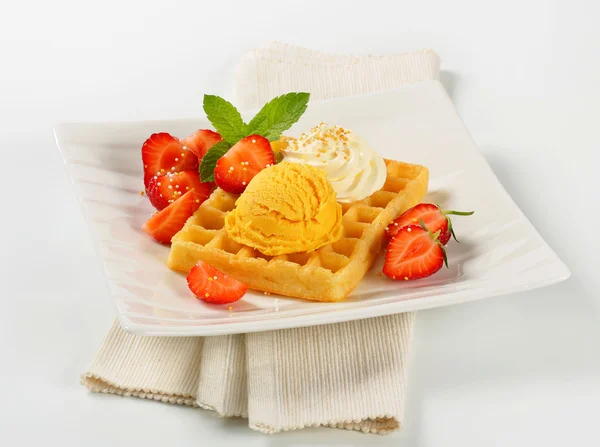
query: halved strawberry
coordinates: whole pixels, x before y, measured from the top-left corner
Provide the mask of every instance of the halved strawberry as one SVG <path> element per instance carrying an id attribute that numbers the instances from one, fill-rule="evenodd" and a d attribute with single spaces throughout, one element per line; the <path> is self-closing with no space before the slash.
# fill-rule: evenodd
<path id="1" fill-rule="evenodd" d="M 227 304 L 239 300 L 247 291 L 247 286 L 225 274 L 203 261 L 198 261 L 196 265 L 192 268 L 187 277 L 188 286 L 197 298 L 212 304 Z"/>
<path id="2" fill-rule="evenodd" d="M 386 228 L 386 235 L 391 238 L 396 235 L 401 228 L 410 225 L 418 225 L 421 219 L 427 228 L 433 233 L 440 231 L 439 240 L 445 246 L 452 235 L 457 241 L 449 215 L 469 216 L 475 212 L 445 211 L 441 210 L 439 206 L 433 204 L 421 203 L 408 210 L 389 224 Z"/>
<path id="3" fill-rule="evenodd" d="M 423 278 L 431 275 L 440 270 L 447 262 L 445 248 L 438 238 L 440 232 L 431 233 L 421 220 L 421 225 L 410 225 L 402 227 L 391 240 L 387 248 L 383 270 L 384 274 L 392 279 L 399 280 L 411 280 Z"/>
<path id="4" fill-rule="evenodd" d="M 198 170 L 198 158 L 192 151 L 185 149 L 181 141 L 167 133 L 155 133 L 148 138 L 144 143 L 141 150 L 144 169 L 144 184 L 147 189 L 150 180 L 155 176 L 163 175 L 169 172 L 177 172 L 185 170 Z"/>
<path id="5" fill-rule="evenodd" d="M 161 176 L 155 176 L 150 179 L 147 190 L 147 196 L 154 207 L 158 210 L 162 210 L 179 198 L 189 190 L 193 190 L 197 203 L 201 204 L 209 197 L 214 187 L 214 183 L 210 182 L 201 182 L 198 171 L 183 171 L 176 173 L 171 173 Z"/>
<path id="6" fill-rule="evenodd" d="M 184 194 L 177 200 L 162 210 L 153 215 L 142 227 L 142 229 L 160 243 L 170 243 L 172 238 L 178 231 L 182 229 L 188 218 L 192 216 L 199 206 L 195 199 L 194 192 L 191 190 Z"/>
<path id="7" fill-rule="evenodd" d="M 200 161 L 211 147 L 222 139 L 218 133 L 207 129 L 201 129 L 182 140 L 183 145 L 195 154 Z"/>
<path id="8" fill-rule="evenodd" d="M 217 162 L 215 167 L 214 174 L 216 184 L 224 190 L 231 193 L 239 194 L 243 192 L 248 184 L 258 172 L 265 168 L 275 164 L 275 158 L 269 142 L 266 138 L 258 135 L 250 135 L 237 143 L 231 148 Z"/>

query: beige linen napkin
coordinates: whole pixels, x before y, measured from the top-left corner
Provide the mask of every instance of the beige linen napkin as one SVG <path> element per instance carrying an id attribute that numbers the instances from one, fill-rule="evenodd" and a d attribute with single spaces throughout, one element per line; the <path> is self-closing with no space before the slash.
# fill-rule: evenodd
<path id="1" fill-rule="evenodd" d="M 327 426 L 382 434 L 399 428 L 403 418 L 406 387 L 407 364 L 415 317 L 414 313 L 403 314 L 321 326 L 226 336 L 173 338 L 143 337 L 127 334 L 115 323 L 86 373 L 82 374 L 82 383 L 94 392 L 111 393 L 202 407 L 224 416 L 247 416 L 250 428 L 268 433 L 314 426 Z M 396 88 L 404 84 L 439 78 L 439 57 L 431 50 L 385 56 L 332 55 L 279 43 L 271 43 L 245 55 L 237 68 L 234 103 L 241 109 L 257 108 L 276 95 L 291 91 L 310 91 L 312 101 Z"/>

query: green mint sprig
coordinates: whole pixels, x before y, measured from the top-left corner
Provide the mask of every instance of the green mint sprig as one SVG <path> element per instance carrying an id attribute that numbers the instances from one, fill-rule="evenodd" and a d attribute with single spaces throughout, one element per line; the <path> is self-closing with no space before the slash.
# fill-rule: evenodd
<path id="1" fill-rule="evenodd" d="M 205 182 L 214 181 L 214 170 L 216 163 L 227 151 L 231 147 L 239 141 L 247 136 L 256 134 L 264 137 L 271 141 L 279 139 L 282 133 L 293 125 L 302 115 L 306 110 L 310 94 L 303 92 L 292 92 L 275 98 L 267 103 L 253 118 L 248 124 L 244 123 L 239 111 L 229 102 L 215 95 L 205 95 L 203 104 L 206 115 L 217 131 L 222 136 L 223 140 L 212 147 L 203 158 L 199 169 L 201 180 Z"/>
<path id="2" fill-rule="evenodd" d="M 266 104 L 254 117 L 247 126 L 247 135 L 254 134 L 260 135 L 271 141 L 279 139 L 282 133 L 293 125 L 302 115 L 306 110 L 310 94 L 302 92 L 300 93 L 289 93 L 275 98 Z"/>
<path id="3" fill-rule="evenodd" d="M 223 139 L 231 144 L 233 144 L 246 136 L 244 132 L 246 126 L 238 110 L 229 102 L 219 96 L 211 95 L 204 95 L 203 108 L 209 120 Z"/>
<path id="4" fill-rule="evenodd" d="M 209 151 L 205 154 L 200 165 L 199 170 L 202 183 L 203 182 L 214 182 L 214 169 L 219 158 L 220 158 L 230 149 L 231 145 L 226 141 L 222 140 L 217 143 L 211 147 Z"/>

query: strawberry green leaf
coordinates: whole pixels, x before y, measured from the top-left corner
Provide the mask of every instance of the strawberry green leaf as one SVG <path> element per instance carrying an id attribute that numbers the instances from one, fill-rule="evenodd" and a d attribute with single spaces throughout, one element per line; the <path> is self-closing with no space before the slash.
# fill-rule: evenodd
<path id="1" fill-rule="evenodd" d="M 441 209 L 438 205 L 438 207 L 442 213 L 446 217 L 448 224 L 448 231 L 450 231 L 451 235 L 454 239 L 456 242 L 460 243 L 456 236 L 453 228 L 452 221 L 448 216 L 448 215 L 469 216 L 473 215 L 474 211 L 465 212 L 457 211 L 453 210 L 441 211 Z"/>
<path id="2" fill-rule="evenodd" d="M 245 131 L 246 126 L 238 110 L 230 103 L 221 97 L 214 95 L 204 95 L 203 108 L 209 120 L 223 139 L 233 145 L 238 141 L 247 135 Z"/>
<path id="3" fill-rule="evenodd" d="M 223 140 L 223 141 L 218 142 L 209 149 L 202 159 L 201 164 L 199 168 L 200 177 L 202 182 L 214 182 L 214 171 L 217 161 L 229 150 L 231 146 L 228 142 Z"/>
<path id="4" fill-rule="evenodd" d="M 248 124 L 246 130 L 247 135 L 254 134 L 258 134 L 266 138 L 270 141 L 276 140 L 281 136 L 282 132 L 290 128 L 302 115 L 306 110 L 310 95 L 309 93 L 301 92 L 296 93 L 290 93 L 274 98 L 263 107 Z"/>
<path id="5" fill-rule="evenodd" d="M 449 224 L 451 235 L 457 243 L 461 243 L 460 242 L 457 238 L 455 234 L 454 230 L 451 226 L 451 224 Z"/>
<path id="6" fill-rule="evenodd" d="M 440 230 L 433 234 L 431 232 L 425 225 L 423 220 L 419 218 L 419 224 L 423 230 L 425 230 L 430 236 L 433 240 L 441 249 L 443 256 L 444 265 L 448 268 L 448 263 L 446 250 L 444 246 L 439 240 Z"/>
<path id="7" fill-rule="evenodd" d="M 448 263 L 447 253 L 445 248 L 443 244 L 440 244 L 442 243 L 438 241 L 436 242 L 441 249 L 442 251 L 444 264 L 446 268 L 449 268 Z"/>
<path id="8" fill-rule="evenodd" d="M 465 212 L 452 210 L 445 210 L 447 211 L 442 211 L 443 214 L 448 215 L 469 216 L 470 216 L 474 214 L 474 211 Z"/>

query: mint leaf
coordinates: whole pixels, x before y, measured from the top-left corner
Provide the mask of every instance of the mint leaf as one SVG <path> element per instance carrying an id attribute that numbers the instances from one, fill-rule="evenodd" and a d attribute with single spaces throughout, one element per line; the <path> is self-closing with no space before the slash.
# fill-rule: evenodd
<path id="1" fill-rule="evenodd" d="M 270 141 L 276 140 L 281 136 L 282 132 L 290 128 L 302 115 L 306 110 L 310 95 L 309 93 L 301 92 L 297 93 L 289 93 L 275 98 L 266 104 L 257 114 L 246 127 L 245 135 L 257 134 L 266 138 Z"/>
<path id="2" fill-rule="evenodd" d="M 219 141 L 211 147 L 202 159 L 201 164 L 199 168 L 200 177 L 202 182 L 214 182 L 214 171 L 217 161 L 228 151 L 231 146 L 227 141 Z"/>
<path id="3" fill-rule="evenodd" d="M 284 160 L 281 152 L 276 152 L 278 153 L 274 153 L 275 163 L 277 164 Z"/>
<path id="4" fill-rule="evenodd" d="M 246 126 L 238 110 L 232 104 L 220 97 L 215 95 L 204 95 L 203 106 L 205 112 L 209 120 L 223 139 L 231 144 L 234 144 L 247 135 L 245 131 Z"/>

